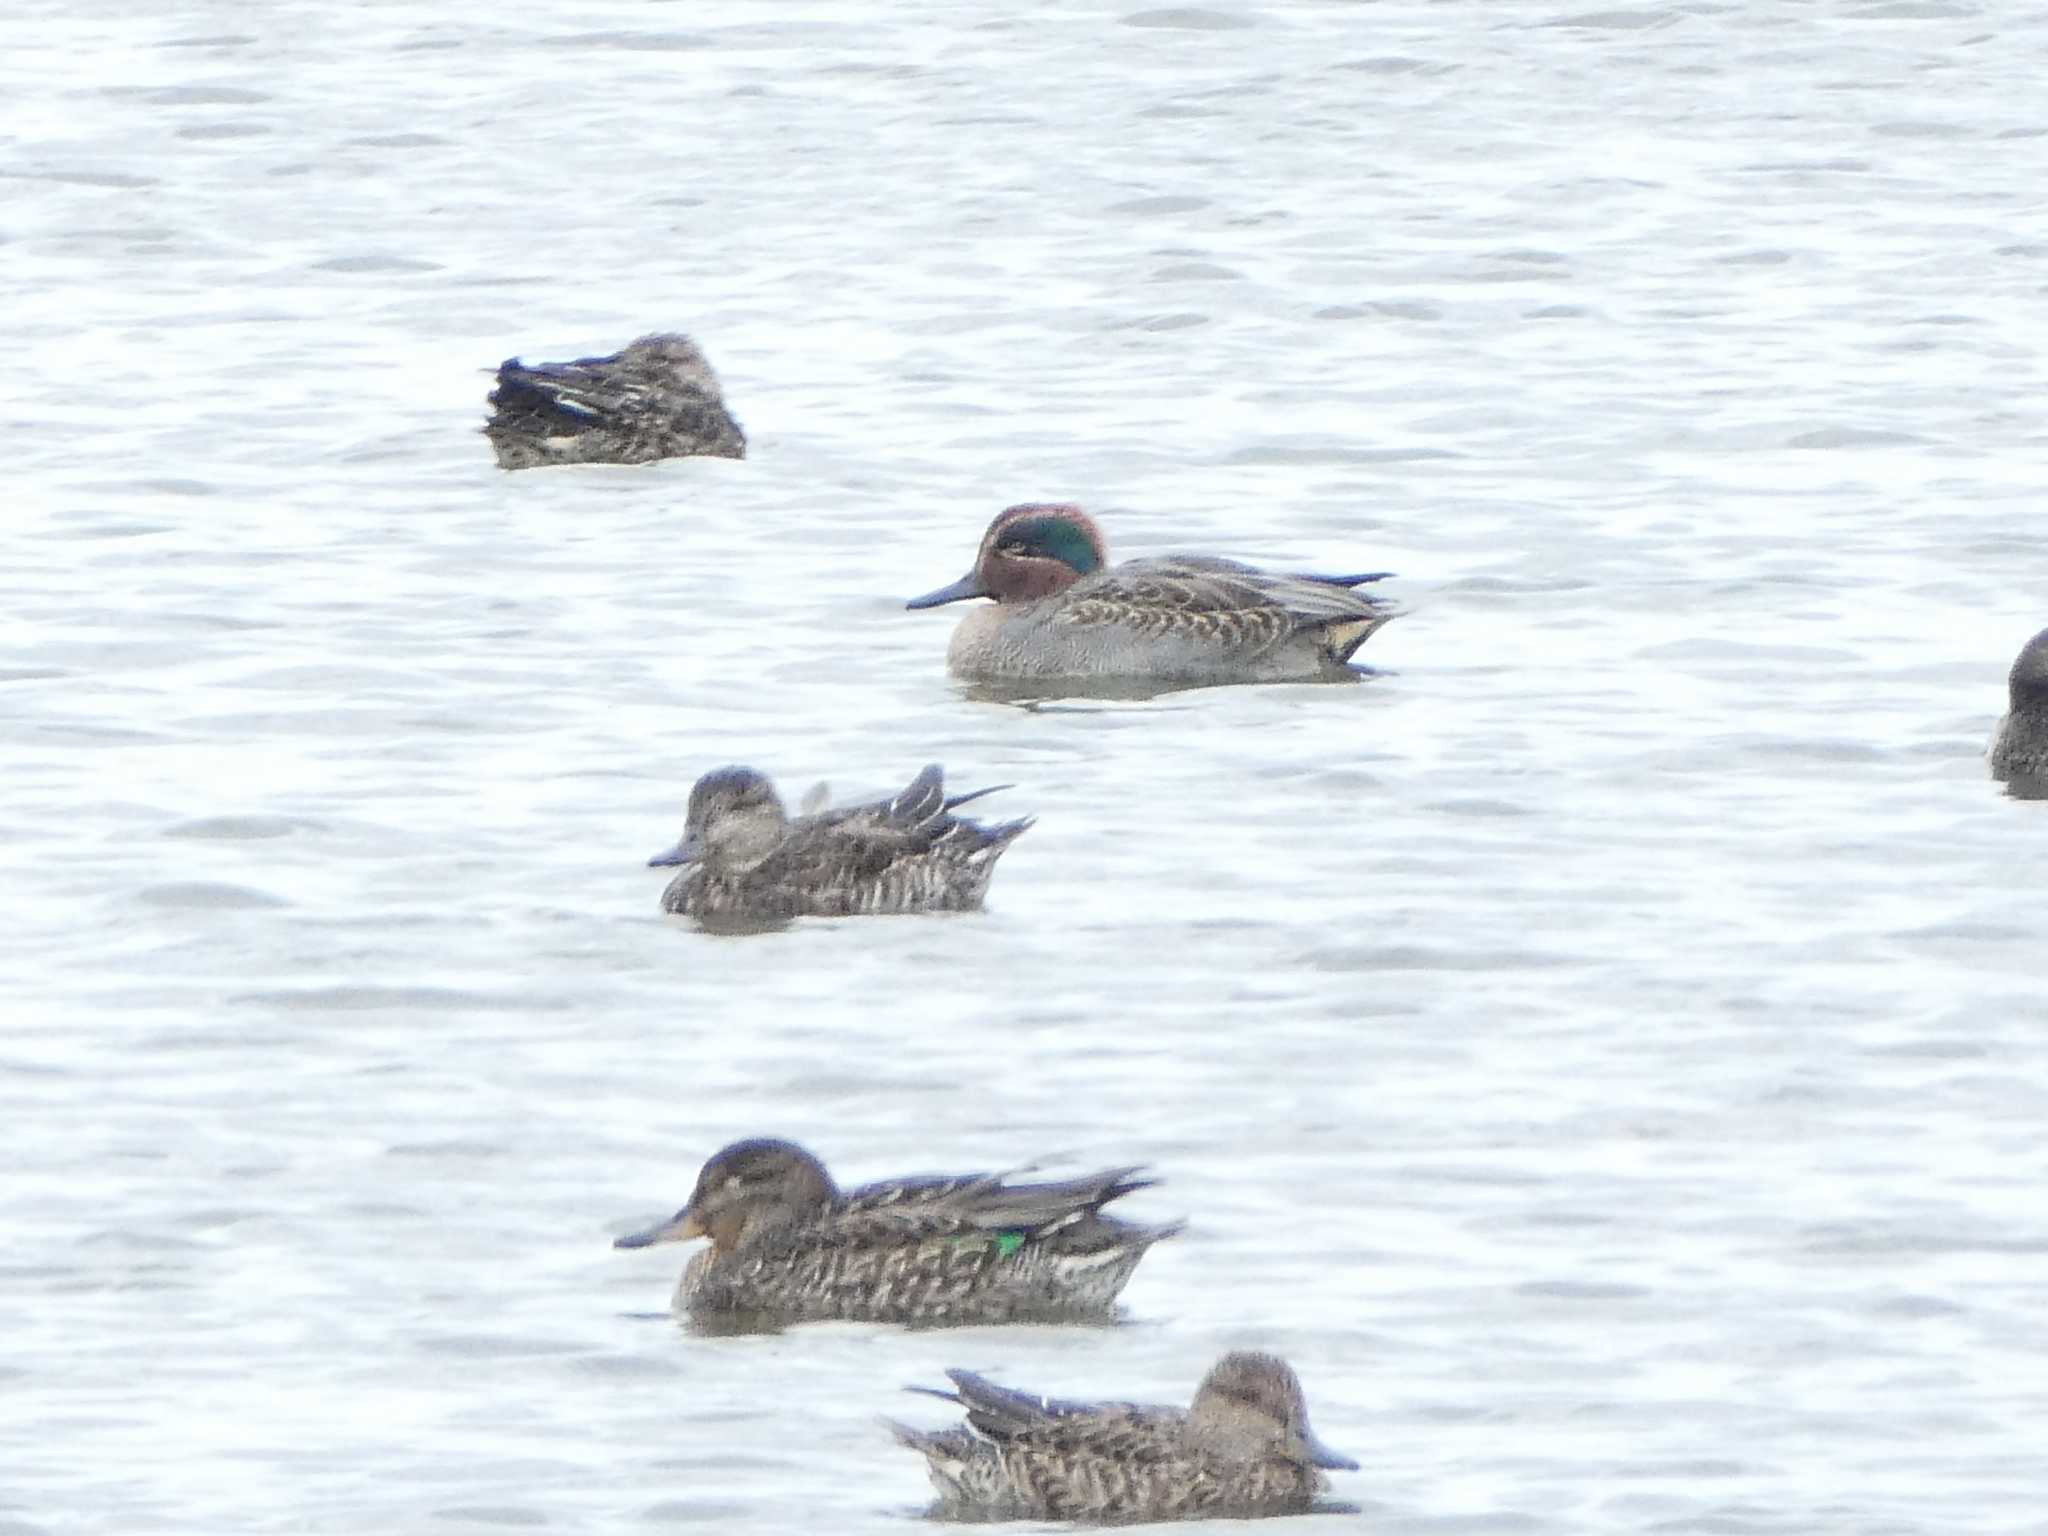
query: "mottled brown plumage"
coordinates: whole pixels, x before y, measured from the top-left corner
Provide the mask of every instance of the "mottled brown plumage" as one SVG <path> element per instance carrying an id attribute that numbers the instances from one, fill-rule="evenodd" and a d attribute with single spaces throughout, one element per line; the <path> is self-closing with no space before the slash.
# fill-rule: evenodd
<path id="1" fill-rule="evenodd" d="M 941 767 L 933 763 L 891 800 L 790 819 L 770 780 L 754 769 L 736 766 L 704 774 L 692 788 L 682 841 L 649 863 L 684 866 L 661 898 L 664 910 L 716 922 L 773 923 L 804 915 L 896 914 L 967 910 L 980 907 L 996 862 L 1008 845 L 1032 825 L 1030 818 L 987 825 L 953 815 L 953 808 L 992 790 L 946 797 Z"/>
<path id="2" fill-rule="evenodd" d="M 502 469 L 515 470 L 554 465 L 598 463 L 637 464 L 676 456 L 699 455 L 744 458 L 745 435 L 725 407 L 717 378 L 698 347 L 682 334 L 654 334 L 639 338 L 615 354 L 527 366 L 514 357 L 500 365 L 489 403 L 494 411 L 484 428 Z"/>
<path id="3" fill-rule="evenodd" d="M 1392 606 L 1353 589 L 1387 573 L 1340 576 L 1280 574 L 1213 556 L 1171 555 L 1108 565 L 1101 530 L 1080 508 L 1061 504 L 1027 504 L 1008 508 L 989 525 L 969 575 L 907 604 L 917 609 L 984 596 L 996 602 L 963 618 L 949 647 L 949 665 L 957 675 L 986 680 L 1097 678 L 1188 684 L 1308 680 L 1351 675 L 1347 663 L 1358 647 L 1396 612 Z"/>
<path id="4" fill-rule="evenodd" d="M 712 1244 L 688 1263 L 674 1305 L 695 1315 L 743 1315 L 764 1325 L 835 1319 L 931 1326 L 1024 1321 L 1105 1321 L 1144 1252 L 1180 1225 L 1144 1227 L 1102 1214 L 1101 1207 L 1152 1182 L 1129 1166 L 1062 1181 L 1011 1185 L 998 1173 L 882 1180 L 841 1193 L 816 1157 L 791 1142 L 764 1138 L 732 1143 L 705 1164 L 687 1205 L 667 1221 L 617 1240 L 622 1249 L 706 1236 Z"/>
<path id="5" fill-rule="evenodd" d="M 1291 1367 L 1273 1355 L 1236 1351 L 1220 1359 L 1203 1380 L 1189 1409 L 1115 1402 L 1089 1403 L 1039 1398 L 995 1384 L 972 1372 L 948 1370 L 956 1390 L 932 1392 L 965 1408 L 968 1426 L 932 1433 L 891 1422 L 898 1442 L 925 1455 L 939 1498 L 933 1513 L 949 1518 L 1116 1521 L 1263 1516 L 1302 1512 L 1327 1485 L 1318 1468 L 1356 1469 L 1356 1462 L 1321 1445 L 1310 1428 L 1302 1389 Z"/>

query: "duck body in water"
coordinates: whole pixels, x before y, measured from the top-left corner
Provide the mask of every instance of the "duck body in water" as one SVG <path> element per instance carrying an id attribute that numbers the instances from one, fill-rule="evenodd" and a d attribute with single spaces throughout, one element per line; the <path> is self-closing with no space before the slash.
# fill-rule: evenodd
<path id="1" fill-rule="evenodd" d="M 992 790 L 946 797 L 941 766 L 932 763 L 893 799 L 790 819 L 771 781 L 752 767 L 734 766 L 704 774 L 692 788 L 682 841 L 649 863 L 682 867 L 661 897 L 664 911 L 715 922 L 775 922 L 796 917 L 965 911 L 981 907 L 998 858 L 1033 822 L 1028 818 L 988 825 L 954 815 L 953 808 Z"/>
<path id="2" fill-rule="evenodd" d="M 1390 574 L 1284 575 L 1216 556 L 1172 555 L 1108 564 L 1101 530 L 1081 508 L 1064 504 L 1022 504 L 1002 511 L 984 533 L 973 568 L 962 579 L 908 602 L 913 610 L 984 597 L 994 602 L 963 617 L 949 644 L 948 665 L 954 675 L 982 682 L 1088 679 L 1183 686 L 1328 680 L 1358 675 L 1347 665 L 1357 649 L 1398 611 L 1390 604 L 1354 589 Z"/>
<path id="3" fill-rule="evenodd" d="M 1011 1390 L 968 1371 L 948 1370 L 954 1392 L 920 1388 L 966 1409 L 967 1426 L 932 1433 L 891 1422 L 898 1442 L 924 1455 L 939 1498 L 934 1515 L 967 1520 L 1070 1520 L 1116 1522 L 1264 1516 L 1303 1513 L 1328 1483 L 1319 1469 L 1356 1469 L 1357 1462 L 1324 1446 L 1310 1430 L 1303 1391 L 1293 1369 L 1274 1355 L 1239 1350 L 1223 1356 L 1202 1381 L 1189 1407 L 1060 1401 Z"/>
<path id="4" fill-rule="evenodd" d="M 483 429 L 503 470 L 596 463 L 635 464 L 694 454 L 743 459 L 747 443 L 739 425 L 726 408 L 718 380 L 699 348 L 686 336 L 668 333 L 642 336 L 614 354 L 559 363 L 524 364 L 514 357 L 498 366 L 496 387 L 487 398 L 493 412 Z"/>
<path id="5" fill-rule="evenodd" d="M 815 1156 L 793 1142 L 759 1137 L 728 1145 L 705 1164 L 687 1204 L 670 1219 L 615 1241 L 623 1249 L 707 1236 L 711 1245 L 690 1259 L 674 1298 L 675 1309 L 700 1317 L 749 1317 L 768 1327 L 804 1321 L 849 1320 L 932 1326 L 1019 1322 L 1105 1322 L 1142 1256 L 1156 1242 L 1180 1230 L 1179 1225 L 1143 1226 L 1103 1214 L 1102 1206 L 1153 1183 L 1135 1167 L 1115 1168 L 1071 1180 L 1018 1185 L 990 1173 L 887 1179 L 841 1191 Z"/>

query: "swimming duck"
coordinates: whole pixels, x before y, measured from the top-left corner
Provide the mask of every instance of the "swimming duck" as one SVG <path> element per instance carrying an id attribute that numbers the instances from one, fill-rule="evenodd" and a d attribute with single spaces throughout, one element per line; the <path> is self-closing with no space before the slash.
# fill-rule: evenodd
<path id="1" fill-rule="evenodd" d="M 705 919 L 777 921 L 803 915 L 900 914 L 978 909 L 1000 855 L 1034 823 L 1028 818 L 986 825 L 952 815 L 952 808 L 994 790 L 945 797 L 941 766 L 931 763 L 894 799 L 838 811 L 824 811 L 790 820 L 772 783 L 757 770 L 737 765 L 700 776 L 689 797 L 684 835 L 675 847 L 648 860 L 651 866 L 684 866 L 662 895 L 663 910 Z"/>
<path id="2" fill-rule="evenodd" d="M 916 610 L 979 597 L 994 598 L 994 606 L 967 614 L 953 634 L 947 658 L 954 675 L 977 680 L 1084 678 L 1151 680 L 1185 685 L 1301 681 L 1352 675 L 1345 663 L 1396 611 L 1391 605 L 1351 589 L 1390 573 L 1337 576 L 1278 574 L 1219 557 L 1174 555 L 1133 560 L 1110 567 L 1100 528 L 1080 507 L 1063 504 L 1022 504 L 1003 510 L 987 528 L 969 574 L 905 605 Z"/>
<path id="3" fill-rule="evenodd" d="M 968 1426 L 933 1433 L 890 1422 L 898 1442 L 925 1455 L 939 1499 L 932 1513 L 958 1519 L 1129 1521 L 1266 1516 L 1303 1512 L 1327 1485 L 1320 1468 L 1357 1470 L 1357 1462 L 1320 1444 L 1310 1429 L 1300 1381 L 1285 1361 L 1265 1353 L 1235 1352 L 1224 1355 L 1202 1380 L 1189 1409 L 1135 1404 L 1068 1402 L 1033 1396 L 994 1384 L 970 1371 L 948 1370 L 956 1390 L 920 1389 L 965 1407 Z"/>
<path id="4" fill-rule="evenodd" d="M 2048 629 L 2042 630 L 2022 648 L 2009 674 L 2009 709 L 1996 728 L 1988 753 L 1992 776 L 2003 780 L 2048 779 Z"/>
<path id="5" fill-rule="evenodd" d="M 1058 1182 L 1007 1184 L 1000 1173 L 897 1178 L 840 1191 L 816 1156 L 790 1141 L 762 1138 L 731 1143 L 705 1163 L 687 1204 L 670 1219 L 615 1241 L 619 1249 L 708 1236 L 711 1245 L 690 1259 L 674 1297 L 675 1309 L 699 1316 L 725 1314 L 757 1318 L 767 1325 L 834 1319 L 930 1326 L 1041 1321 L 1107 1322 L 1115 1300 L 1150 1245 L 1181 1230 L 1179 1224 L 1143 1227 L 1101 1214 L 1103 1205 L 1154 1183 L 1129 1166 Z"/>
<path id="6" fill-rule="evenodd" d="M 497 385 L 487 399 L 494 411 L 484 428 L 502 470 L 585 463 L 637 464 L 676 456 L 701 455 L 744 458 L 745 435 L 725 407 L 717 378 L 698 347 L 684 335 L 670 333 L 643 336 L 612 355 L 524 366 L 517 358 L 508 359 L 497 369 Z"/>

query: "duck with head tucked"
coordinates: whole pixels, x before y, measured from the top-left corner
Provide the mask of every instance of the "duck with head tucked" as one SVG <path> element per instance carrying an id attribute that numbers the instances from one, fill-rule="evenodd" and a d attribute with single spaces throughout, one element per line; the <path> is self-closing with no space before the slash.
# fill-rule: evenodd
<path id="1" fill-rule="evenodd" d="M 1241 1351 L 1224 1355 L 1203 1379 L 1188 1410 L 1165 1406 L 1060 1401 L 1017 1392 L 968 1371 L 949 1370 L 955 1390 L 920 1389 L 965 1407 L 968 1427 L 931 1433 L 889 1422 L 898 1442 L 925 1455 L 939 1497 L 932 1513 L 943 1518 L 978 1520 L 1070 1520 L 1108 1522 L 1267 1516 L 1304 1512 L 1328 1484 L 1319 1469 L 1357 1469 L 1357 1462 L 1324 1446 L 1311 1431 L 1300 1382 L 1287 1363 L 1270 1354 Z"/>
<path id="2" fill-rule="evenodd" d="M 957 581 L 908 602 L 912 610 L 987 596 L 995 605 L 969 613 L 955 630 L 947 655 L 951 671 L 962 678 L 987 681 L 1073 679 L 1126 680 L 1181 685 L 1311 681 L 1357 676 L 1347 665 L 1354 652 L 1397 610 L 1355 589 L 1390 573 L 1341 576 L 1277 574 L 1217 556 L 1169 555 L 1108 564 L 1103 536 L 1093 519 L 1075 505 L 1025 504 L 1006 508 L 986 529 L 972 571 Z"/>
<path id="3" fill-rule="evenodd" d="M 2048 781 L 2048 629 L 2044 629 L 2023 646 L 2009 673 L 2009 709 L 1996 728 L 1988 752 L 1991 774 L 2009 782 Z"/>
<path id="4" fill-rule="evenodd" d="M 1154 1243 L 1179 1231 L 1181 1225 L 1143 1226 L 1102 1214 L 1102 1206 L 1153 1183 L 1135 1167 L 1114 1168 L 1071 1180 L 1015 1185 L 992 1173 L 888 1179 L 841 1191 L 815 1156 L 788 1140 L 761 1138 L 732 1143 L 706 1162 L 686 1206 L 667 1221 L 615 1241 L 620 1249 L 707 1236 L 711 1245 L 690 1259 L 674 1297 L 674 1307 L 699 1319 L 740 1318 L 769 1328 L 804 1321 L 843 1320 L 934 1326 L 1026 1322 L 1106 1322 L 1138 1262 Z"/>
<path id="5" fill-rule="evenodd" d="M 484 427 L 502 470 L 593 463 L 635 464 L 692 455 L 744 458 L 745 435 L 725 406 L 717 378 L 697 345 L 681 334 L 653 334 L 639 338 L 614 354 L 559 363 L 524 364 L 509 358 L 497 369 L 497 385 L 487 399 L 494 411 Z"/>
<path id="6" fill-rule="evenodd" d="M 1009 845 L 1034 824 L 1030 818 L 986 825 L 952 814 L 954 807 L 993 791 L 987 788 L 948 798 L 944 792 L 942 768 L 932 763 L 892 800 L 790 819 L 769 778 L 750 767 L 733 766 L 706 773 L 692 786 L 683 837 L 675 847 L 648 860 L 651 866 L 683 866 L 661 897 L 664 911 L 711 921 L 774 922 L 807 915 L 900 914 L 971 910 L 981 906 L 997 860 Z"/>

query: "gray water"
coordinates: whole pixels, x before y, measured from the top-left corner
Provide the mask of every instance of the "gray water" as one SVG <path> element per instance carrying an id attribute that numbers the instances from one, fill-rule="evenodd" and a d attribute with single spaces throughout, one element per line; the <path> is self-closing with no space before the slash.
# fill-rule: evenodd
<path id="1" fill-rule="evenodd" d="M 897 1390 L 962 1364 L 1038 1390 L 1178 1401 L 1226 1347 L 1276 1348 L 1300 1368 L 1322 1438 L 1362 1460 L 1333 1490 L 1385 1532 L 1939 1533 L 2048 1530 L 2046 806 L 2002 796 L 1980 760 L 2012 654 L 2048 617 L 2043 511 L 2048 19 L 2013 4 L 1255 4 L 1169 7 L 579 3 L 535 7 L 14 1 L 0 58 L 0 414 L 11 459 L 0 531 L 5 1029 L 0 1055 L 0 1532 L 905 1531 L 928 1488 L 876 1420 L 949 1413 Z M 678 1205 L 709 1151 L 760 1132 L 800 1137 L 844 1177 L 1146 1160 L 1164 1177 L 1128 1213 L 1192 1223 L 1139 1269 L 1120 1329 L 691 1336 L 664 1312 L 684 1252 L 613 1253 L 611 1236 Z M 1394 568 L 1406 614 L 1367 645 L 1368 681 L 1016 707 L 966 698 L 942 669 L 954 611 L 907 615 L 900 600 L 959 575 L 995 509 L 1042 497 L 1087 503 L 1121 556 L 1195 549 L 1301 568 Z M 1006 856 L 982 916 L 822 923 L 736 940 L 663 919 L 645 856 L 673 840 L 695 774 L 731 760 L 850 796 L 887 791 L 930 759 L 1040 824 Z M 662 327 L 689 330 L 719 366 L 754 457 L 505 476 L 475 431 L 497 359 L 576 356 Z"/>

